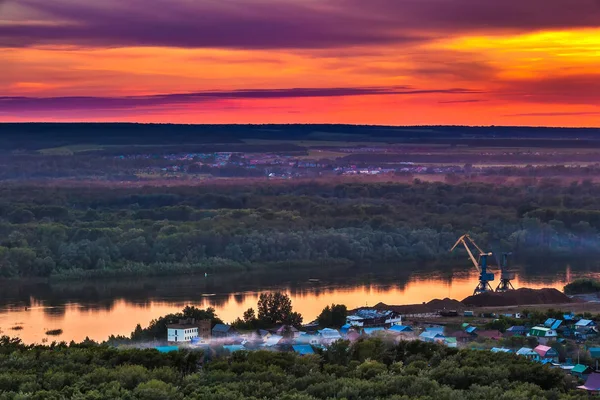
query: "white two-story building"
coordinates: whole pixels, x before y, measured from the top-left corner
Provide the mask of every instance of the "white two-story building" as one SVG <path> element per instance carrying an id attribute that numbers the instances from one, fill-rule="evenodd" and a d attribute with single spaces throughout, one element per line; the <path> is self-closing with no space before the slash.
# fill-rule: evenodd
<path id="1" fill-rule="evenodd" d="M 199 336 L 198 332 L 199 328 L 195 325 L 183 323 L 183 324 L 179 323 L 177 324 L 173 324 L 167 325 L 168 342 L 189 342 L 193 339 Z"/>

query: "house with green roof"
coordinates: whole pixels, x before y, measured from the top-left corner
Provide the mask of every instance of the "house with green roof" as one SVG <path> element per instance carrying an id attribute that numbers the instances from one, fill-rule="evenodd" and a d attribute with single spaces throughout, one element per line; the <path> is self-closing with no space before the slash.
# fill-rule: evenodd
<path id="1" fill-rule="evenodd" d="M 592 372 L 591 368 L 585 365 L 580 364 L 576 364 L 570 372 L 571 374 L 580 378 L 583 378 L 588 375 Z"/>

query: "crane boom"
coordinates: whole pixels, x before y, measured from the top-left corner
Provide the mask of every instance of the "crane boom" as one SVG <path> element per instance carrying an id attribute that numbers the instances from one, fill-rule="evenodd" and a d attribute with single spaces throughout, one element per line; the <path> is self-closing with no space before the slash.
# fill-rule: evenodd
<path id="1" fill-rule="evenodd" d="M 469 257 L 479 274 L 479 282 L 474 291 L 474 295 L 493 291 L 493 290 L 489 282 L 494 281 L 494 274 L 487 271 L 488 266 L 487 263 L 488 257 L 492 255 L 492 253 L 485 253 L 474 241 L 467 233 L 459 238 L 450 251 L 451 252 L 455 250 L 458 245 L 462 244 L 468 253 Z M 480 252 L 477 259 L 469 247 L 469 244 L 478 250 Z"/>
<path id="2" fill-rule="evenodd" d="M 473 254 L 472 253 L 467 243 L 466 238 L 470 239 L 468 235 L 462 235 L 455 244 L 450 251 L 451 253 L 459 244 L 463 244 L 473 264 L 477 270 L 481 273 L 481 269 L 477 260 Z M 476 245 L 474 247 L 478 248 Z M 470 241 L 473 243 L 471 239 Z M 482 252 L 480 251 L 480 253 L 484 253 Z"/>

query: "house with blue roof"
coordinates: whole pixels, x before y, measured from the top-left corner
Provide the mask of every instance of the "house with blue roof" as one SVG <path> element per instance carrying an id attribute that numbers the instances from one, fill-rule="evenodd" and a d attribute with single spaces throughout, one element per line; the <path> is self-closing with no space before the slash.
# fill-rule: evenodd
<path id="1" fill-rule="evenodd" d="M 537 352 L 530 348 L 526 347 L 523 347 L 516 352 L 517 356 L 522 356 L 532 361 L 539 361 L 541 358 L 539 354 Z"/>
<path id="2" fill-rule="evenodd" d="M 387 330 L 391 333 L 412 333 L 413 331 L 412 327 L 405 325 L 393 325 Z"/>
<path id="3" fill-rule="evenodd" d="M 558 320 L 558 319 L 552 324 L 551 328 L 552 330 L 556 330 L 562 325 L 563 321 L 564 320 Z"/>
<path id="4" fill-rule="evenodd" d="M 567 314 L 564 314 L 563 316 L 563 320 L 566 321 L 573 321 L 575 320 L 575 316 L 571 313 Z"/>
<path id="5" fill-rule="evenodd" d="M 212 337 L 215 338 L 229 338 L 238 336 L 238 332 L 229 325 L 223 324 L 217 324 L 213 327 L 212 332 Z"/>
<path id="6" fill-rule="evenodd" d="M 506 330 L 507 334 L 515 336 L 516 335 L 525 336 L 528 330 L 527 329 L 525 326 L 512 326 Z"/>
<path id="7" fill-rule="evenodd" d="M 465 330 L 465 332 L 472 335 L 476 335 L 477 327 L 472 326 L 468 326 Z"/>
<path id="8" fill-rule="evenodd" d="M 600 347 L 593 347 L 588 349 L 592 358 L 599 359 L 600 359 Z"/>
<path id="9" fill-rule="evenodd" d="M 293 345 L 292 347 L 294 351 L 295 352 L 301 355 L 310 355 L 315 354 L 314 350 L 313 350 L 312 346 L 308 345 Z"/>
<path id="10" fill-rule="evenodd" d="M 514 352 L 510 349 L 506 348 L 501 348 L 493 347 L 491 350 L 491 352 L 496 353 L 511 353 Z"/>
<path id="11" fill-rule="evenodd" d="M 591 337 L 597 336 L 596 325 L 595 321 L 582 319 L 578 321 L 575 325 L 575 330 L 574 334 L 576 338 L 580 339 L 585 340 Z"/>
<path id="12" fill-rule="evenodd" d="M 596 323 L 594 321 L 585 319 L 580 319 L 582 320 L 577 321 L 575 325 L 577 329 L 584 328 L 588 328 L 595 327 L 596 325 Z"/>
<path id="13" fill-rule="evenodd" d="M 435 331 L 424 331 L 419 335 L 419 339 L 425 342 L 429 342 L 431 343 L 436 342 L 443 341 L 445 337 L 444 335 Z"/>
<path id="14" fill-rule="evenodd" d="M 348 323 L 347 323 L 340 328 L 340 333 L 344 335 L 348 333 L 348 332 L 352 327 L 352 325 Z"/>
<path id="15" fill-rule="evenodd" d="M 548 328 L 549 328 L 553 325 L 556 320 L 552 318 L 548 318 L 544 323 L 544 326 Z"/>
<path id="16" fill-rule="evenodd" d="M 444 334 L 444 329 L 446 329 L 442 326 L 431 326 L 433 327 L 428 327 L 424 330 L 427 332 L 435 332 L 442 335 Z"/>

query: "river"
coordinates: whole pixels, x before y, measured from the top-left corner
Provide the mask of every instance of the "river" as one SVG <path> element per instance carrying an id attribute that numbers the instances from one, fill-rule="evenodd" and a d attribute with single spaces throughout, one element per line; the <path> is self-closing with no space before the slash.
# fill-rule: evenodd
<path id="1" fill-rule="evenodd" d="M 42 343 L 48 341 L 80 341 L 86 338 L 102 341 L 112 334 L 128 335 L 138 323 L 145 327 L 154 318 L 181 310 L 184 306 L 213 307 L 224 321 L 231 322 L 251 306 L 255 308 L 261 292 L 281 290 L 290 295 L 294 309 L 302 314 L 306 323 L 313 320 L 326 305 L 334 303 L 346 304 L 349 308 L 374 305 L 380 302 L 388 304 L 413 304 L 425 302 L 435 298 L 454 298 L 460 300 L 470 295 L 477 283 L 477 274 L 470 270 L 402 272 L 378 272 L 376 268 L 365 270 L 351 268 L 321 269 L 317 271 L 299 271 L 267 272 L 247 274 L 142 279 L 132 278 L 86 282 L 37 283 L 33 282 L 0 282 L 0 329 L 3 335 L 20 338 L 27 343 Z M 539 269 L 518 268 L 514 286 L 532 288 L 551 287 L 562 289 L 565 283 L 579 276 L 600 276 L 600 270 L 576 270 L 569 267 L 548 269 L 539 275 Z M 45 332 L 52 329 L 63 329 L 61 336 L 47 336 Z M 309 279 L 320 279 L 310 283 Z"/>

